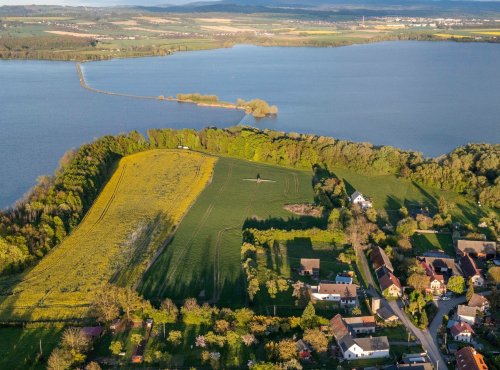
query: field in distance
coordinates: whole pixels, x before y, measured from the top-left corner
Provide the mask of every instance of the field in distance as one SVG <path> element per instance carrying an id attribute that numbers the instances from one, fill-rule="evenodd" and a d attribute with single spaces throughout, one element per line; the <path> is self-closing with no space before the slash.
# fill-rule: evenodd
<path id="1" fill-rule="evenodd" d="M 176 300 L 195 297 L 202 301 L 220 302 L 221 306 L 235 305 L 240 307 L 245 301 L 245 287 L 241 267 L 242 228 L 245 222 L 245 227 L 253 227 L 261 223 L 268 222 L 267 228 L 273 226 L 279 228 L 288 223 L 297 221 L 299 217 L 283 209 L 284 204 L 301 203 L 313 203 L 312 177 L 310 171 L 303 171 L 262 164 L 236 159 L 221 157 L 216 164 L 212 183 L 206 188 L 183 219 L 170 243 L 148 271 L 138 289 L 139 293 L 146 298 L 154 300 L 169 297 Z M 272 180 L 273 182 L 243 180 L 250 179 L 256 180 L 259 175 L 262 180 Z M 301 228 L 314 226 L 305 224 Z"/>
<path id="2" fill-rule="evenodd" d="M 91 209 L 77 229 L 33 268 L 25 273 L 0 279 L 0 320 L 49 320 L 83 317 L 92 298 L 93 292 L 100 283 L 108 280 L 120 286 L 129 286 L 138 280 L 145 268 L 146 263 L 150 260 L 210 178 L 216 158 L 198 153 L 178 150 L 152 150 L 122 158 L 117 164 L 116 170 Z"/>

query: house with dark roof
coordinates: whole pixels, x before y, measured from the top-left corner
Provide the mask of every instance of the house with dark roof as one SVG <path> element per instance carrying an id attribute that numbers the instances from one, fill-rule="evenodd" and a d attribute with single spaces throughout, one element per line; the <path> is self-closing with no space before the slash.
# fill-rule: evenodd
<path id="1" fill-rule="evenodd" d="M 95 326 L 97 327 L 86 327 L 82 328 L 82 332 L 87 335 L 93 338 L 99 337 L 102 333 L 104 331 L 104 327 L 100 326 Z"/>
<path id="2" fill-rule="evenodd" d="M 390 346 L 387 337 L 381 337 L 357 338 L 355 331 L 347 324 L 340 314 L 338 314 L 330 320 L 332 331 L 343 354 L 344 358 L 349 360 L 360 358 L 372 358 L 389 357 L 389 352 Z"/>
<path id="3" fill-rule="evenodd" d="M 374 316 L 363 316 L 361 317 L 355 317 L 343 318 L 345 323 L 357 334 L 362 333 L 362 334 L 367 333 L 375 333 L 376 325 Z"/>
<path id="4" fill-rule="evenodd" d="M 310 357 L 312 353 L 312 350 L 310 346 L 305 342 L 301 339 L 296 342 L 296 350 L 299 355 L 299 356 L 301 359 L 305 359 Z"/>
<path id="5" fill-rule="evenodd" d="M 496 242 L 484 241 L 458 240 L 456 247 L 456 251 L 457 255 L 461 257 L 467 255 L 469 255 L 474 258 L 491 259 L 495 259 L 497 254 L 497 246 Z"/>
<path id="6" fill-rule="evenodd" d="M 372 263 L 375 270 L 377 271 L 380 267 L 385 267 L 392 272 L 394 272 L 394 269 L 390 260 L 387 255 L 383 249 L 377 246 L 370 252 L 370 259 Z"/>
<path id="7" fill-rule="evenodd" d="M 465 279 L 471 279 L 475 287 L 482 287 L 485 281 L 483 276 L 481 272 L 477 267 L 474 261 L 468 254 L 460 258 L 459 262 L 463 270 Z"/>
<path id="8" fill-rule="evenodd" d="M 484 296 L 474 293 L 468 303 L 469 308 L 470 307 L 475 307 L 477 311 L 479 311 L 483 313 L 487 313 L 489 309 L 489 300 Z"/>
<path id="9" fill-rule="evenodd" d="M 299 275 L 308 276 L 312 275 L 313 276 L 319 276 L 320 263 L 320 259 L 309 259 L 301 258 L 300 262 L 300 266 Z"/>
<path id="10" fill-rule="evenodd" d="M 487 366 L 482 355 L 477 352 L 474 348 L 470 347 L 464 347 L 455 353 L 456 363 L 456 370 L 488 370 Z"/>
<path id="11" fill-rule="evenodd" d="M 338 301 L 342 305 L 356 305 L 357 290 L 357 286 L 355 285 L 337 284 L 333 283 L 321 282 L 316 286 L 311 286 L 311 292 L 314 298 L 319 300 Z"/>
<path id="12" fill-rule="evenodd" d="M 476 321 L 476 309 L 475 307 L 471 307 L 464 305 L 458 305 L 457 310 L 457 320 L 460 321 L 468 323 L 470 325 L 474 325 Z"/>
<path id="13" fill-rule="evenodd" d="M 376 314 L 385 322 L 394 322 L 399 321 L 399 317 L 391 312 L 390 310 L 385 307 L 382 307 L 376 311 Z"/>
<path id="14" fill-rule="evenodd" d="M 421 265 L 431 272 L 437 275 L 442 275 L 446 284 L 450 276 L 463 276 L 462 270 L 458 264 L 453 257 L 448 256 L 443 253 L 431 253 L 427 252 L 421 257 L 417 257 L 418 260 L 425 265 Z"/>
<path id="15" fill-rule="evenodd" d="M 379 281 L 380 288 L 385 298 L 386 297 L 397 297 L 402 296 L 403 293 L 401 284 L 398 278 L 397 278 L 389 271 L 388 271 L 378 279 Z"/>
<path id="16" fill-rule="evenodd" d="M 450 330 L 451 334 L 455 341 L 459 341 L 466 342 L 470 343 L 472 340 L 472 335 L 475 334 L 475 333 L 470 325 L 466 322 L 458 322 L 450 328 Z"/>

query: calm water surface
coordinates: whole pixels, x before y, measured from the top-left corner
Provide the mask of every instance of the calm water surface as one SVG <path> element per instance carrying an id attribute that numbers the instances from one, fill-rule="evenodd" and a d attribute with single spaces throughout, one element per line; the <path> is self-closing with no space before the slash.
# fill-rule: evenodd
<path id="1" fill-rule="evenodd" d="M 441 42 L 385 42 L 337 48 L 270 48 L 240 45 L 230 49 L 180 53 L 165 57 L 116 60 L 86 63 L 82 67 L 87 84 L 96 89 L 119 93 L 152 96 L 197 92 L 218 95 L 221 100 L 235 102 L 237 98 L 249 99 L 260 98 L 278 106 L 278 117 L 257 120 L 239 111 L 199 107 L 189 104 L 112 96 L 88 91 L 80 86 L 75 63 L 42 61 L 0 61 L 0 155 L 3 160 L 0 169 L 0 208 L 10 205 L 33 185 L 37 176 L 53 173 L 63 152 L 103 135 L 135 130 L 145 133 L 148 128 L 170 127 L 199 129 L 211 125 L 225 127 L 240 123 L 264 128 L 330 136 L 346 140 L 371 142 L 420 151 L 429 156 L 438 156 L 468 142 L 500 143 L 500 45 Z"/>

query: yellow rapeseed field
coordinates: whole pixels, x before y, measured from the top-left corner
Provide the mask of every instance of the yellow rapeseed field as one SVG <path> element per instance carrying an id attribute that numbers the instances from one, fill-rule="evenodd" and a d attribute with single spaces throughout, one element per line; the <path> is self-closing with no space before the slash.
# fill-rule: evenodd
<path id="1" fill-rule="evenodd" d="M 460 35 L 444 34 L 433 34 L 436 36 L 445 37 L 452 38 L 450 37 L 458 38 L 471 37 L 469 36 Z"/>
<path id="2" fill-rule="evenodd" d="M 311 35 L 318 34 L 338 34 L 342 32 L 334 31 L 302 31 L 298 30 L 300 31 L 293 31 L 290 33 L 298 34 L 302 33 L 313 34 Z"/>
<path id="3" fill-rule="evenodd" d="M 490 35 L 500 35 L 500 32 L 498 31 L 493 31 L 489 32 L 471 32 L 475 34 Z"/>
<path id="4" fill-rule="evenodd" d="M 93 298 L 93 291 L 104 281 L 110 281 L 121 286 L 131 286 L 139 279 L 149 261 L 210 179 L 217 158 L 185 150 L 153 150 L 132 155 L 121 159 L 112 177 L 78 228 L 31 270 L 19 275 L 0 279 L 0 320 L 37 320 L 78 318 L 84 315 Z"/>

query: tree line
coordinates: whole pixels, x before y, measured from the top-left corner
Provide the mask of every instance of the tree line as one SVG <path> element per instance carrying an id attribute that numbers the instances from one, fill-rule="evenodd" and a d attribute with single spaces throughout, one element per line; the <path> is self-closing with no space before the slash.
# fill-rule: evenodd
<path id="1" fill-rule="evenodd" d="M 160 148 L 177 148 L 180 144 L 197 150 L 260 162 L 295 168 L 310 168 L 318 164 L 327 169 L 342 168 L 369 174 L 394 174 L 419 184 L 474 196 L 484 205 L 500 208 L 500 144 L 470 144 L 457 148 L 449 154 L 435 159 L 424 159 L 421 153 L 365 143 L 355 143 L 316 135 L 288 133 L 237 126 L 225 129 L 205 128 L 199 131 L 191 130 L 160 129 L 148 130 L 149 143 L 137 132 L 119 136 L 107 136 L 65 154 L 55 176 L 42 176 L 35 187 L 11 209 L 6 209 L 0 213 L 0 263 L 0 274 L 18 271 L 32 264 L 56 245 L 79 224 L 97 196 L 113 168 L 113 162 L 123 156 L 146 150 Z M 341 195 L 343 191 L 330 184 L 322 185 L 325 192 L 337 193 Z"/>

